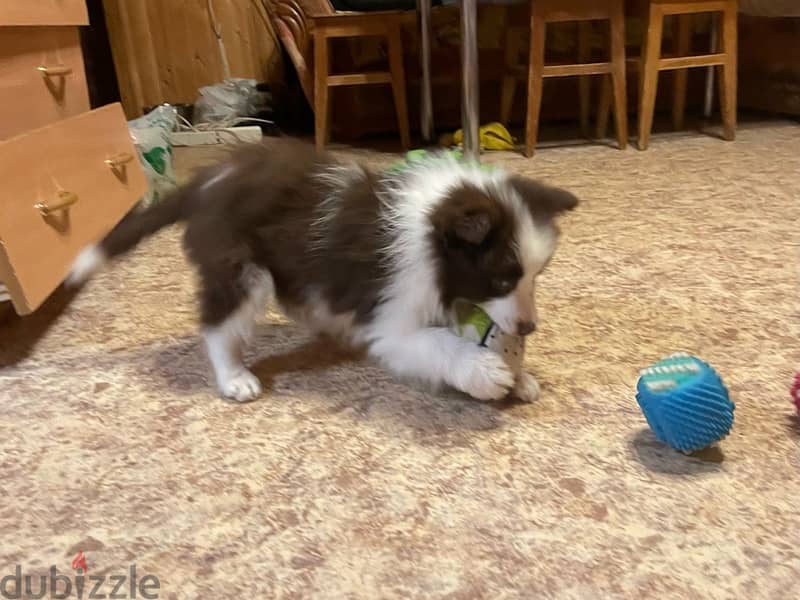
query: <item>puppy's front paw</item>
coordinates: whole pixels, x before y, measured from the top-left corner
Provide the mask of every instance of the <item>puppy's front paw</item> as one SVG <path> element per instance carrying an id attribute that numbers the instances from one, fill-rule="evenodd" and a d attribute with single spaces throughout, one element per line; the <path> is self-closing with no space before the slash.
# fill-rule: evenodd
<path id="1" fill-rule="evenodd" d="M 240 402 L 245 402 L 253 400 L 259 396 L 262 392 L 261 383 L 255 375 L 246 369 L 243 369 L 219 383 L 220 392 L 226 398 Z"/>
<path id="2" fill-rule="evenodd" d="M 482 348 L 477 348 L 461 363 L 457 381 L 457 387 L 474 398 L 481 400 L 500 400 L 507 396 L 514 384 L 514 376 L 510 368 L 500 356 L 493 351 Z"/>
<path id="3" fill-rule="evenodd" d="M 540 387 L 538 382 L 534 376 L 525 372 L 521 372 L 519 375 L 512 391 L 512 396 L 523 402 L 534 402 L 539 398 L 540 392 Z"/>

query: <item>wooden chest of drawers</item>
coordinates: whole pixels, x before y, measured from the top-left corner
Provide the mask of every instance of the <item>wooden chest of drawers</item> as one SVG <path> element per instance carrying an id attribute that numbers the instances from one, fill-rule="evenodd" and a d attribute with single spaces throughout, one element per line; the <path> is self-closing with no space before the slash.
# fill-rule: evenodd
<path id="1" fill-rule="evenodd" d="M 136 203 L 146 191 L 147 183 L 137 157 L 120 104 L 113 104 L 91 111 L 78 29 L 89 24 L 84 0 L 1 0 L 0 5 L 0 282 L 18 314 L 27 314 L 38 308 L 63 281 L 80 248 L 103 237 Z"/>

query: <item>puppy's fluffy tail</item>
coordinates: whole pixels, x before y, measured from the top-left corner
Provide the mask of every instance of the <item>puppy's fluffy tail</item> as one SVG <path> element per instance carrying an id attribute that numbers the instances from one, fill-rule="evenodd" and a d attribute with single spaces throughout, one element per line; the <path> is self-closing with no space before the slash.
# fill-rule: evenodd
<path id="1" fill-rule="evenodd" d="M 129 251 L 144 239 L 165 227 L 183 219 L 188 195 L 185 189 L 179 189 L 158 203 L 143 211 L 136 211 L 129 214 L 98 244 L 89 246 L 83 249 L 74 262 L 66 281 L 67 286 L 75 286 L 84 282 L 100 270 L 112 259 Z"/>

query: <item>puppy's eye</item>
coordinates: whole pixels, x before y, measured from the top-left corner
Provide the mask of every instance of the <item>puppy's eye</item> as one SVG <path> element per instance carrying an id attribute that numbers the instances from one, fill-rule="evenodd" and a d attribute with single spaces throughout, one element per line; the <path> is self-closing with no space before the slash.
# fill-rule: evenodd
<path id="1" fill-rule="evenodd" d="M 509 278 L 498 278 L 493 280 L 493 286 L 498 293 L 503 294 L 509 293 L 514 289 L 515 281 Z"/>

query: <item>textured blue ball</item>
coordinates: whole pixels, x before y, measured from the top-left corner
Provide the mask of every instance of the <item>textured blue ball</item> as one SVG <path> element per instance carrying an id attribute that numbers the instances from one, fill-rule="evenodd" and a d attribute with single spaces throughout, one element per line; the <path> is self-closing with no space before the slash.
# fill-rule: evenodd
<path id="1" fill-rule="evenodd" d="M 682 452 L 691 452 L 705 448 L 724 438 L 733 427 L 735 404 L 730 400 L 728 391 L 720 377 L 712 367 L 696 357 L 685 354 L 675 354 L 642 371 L 637 387 L 637 400 L 649 425 L 659 440 Z"/>

